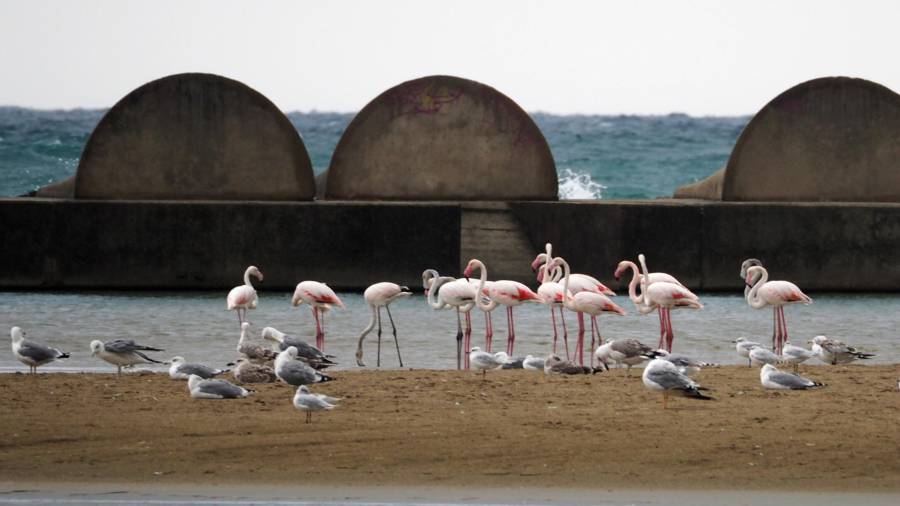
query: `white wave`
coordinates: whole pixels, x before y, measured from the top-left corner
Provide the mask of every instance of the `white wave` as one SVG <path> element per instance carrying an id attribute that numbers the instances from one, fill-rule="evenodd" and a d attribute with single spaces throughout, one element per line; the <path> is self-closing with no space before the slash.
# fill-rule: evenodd
<path id="1" fill-rule="evenodd" d="M 576 172 L 570 169 L 566 168 L 558 175 L 558 194 L 560 199 L 565 200 L 590 199 L 602 199 L 602 192 L 607 187 L 592 180 L 589 174 L 580 172 Z"/>

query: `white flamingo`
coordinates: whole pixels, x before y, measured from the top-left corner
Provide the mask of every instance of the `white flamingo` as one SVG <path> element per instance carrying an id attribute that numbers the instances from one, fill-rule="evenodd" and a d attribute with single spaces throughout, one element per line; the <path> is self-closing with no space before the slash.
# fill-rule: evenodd
<path id="1" fill-rule="evenodd" d="M 768 274 L 765 268 L 759 265 L 754 265 L 747 269 L 746 283 L 752 286 L 746 297 L 747 302 L 753 309 L 759 309 L 769 306 L 773 307 L 775 322 L 775 330 L 773 336 L 773 349 L 776 354 L 781 354 L 784 342 L 788 341 L 787 327 L 783 309 L 785 305 L 798 303 L 805 304 L 812 304 L 812 299 L 807 296 L 793 283 L 786 281 L 768 281 Z"/>
<path id="2" fill-rule="evenodd" d="M 380 367 L 380 359 L 382 328 L 381 321 L 381 307 L 385 308 L 391 324 L 400 367 L 404 367 L 397 338 L 397 331 L 390 310 L 389 305 L 395 300 L 412 295 L 408 287 L 388 282 L 379 282 L 368 287 L 364 293 L 364 299 L 369 306 L 372 314 L 368 325 L 359 336 L 356 357 L 358 366 L 365 366 L 362 360 L 363 354 L 363 342 L 368 333 L 372 331 L 377 321 L 378 328 L 377 335 L 378 339 L 376 367 Z"/>
<path id="3" fill-rule="evenodd" d="M 659 348 L 671 353 L 674 339 L 674 332 L 671 322 L 671 309 L 676 308 L 702 309 L 702 305 L 697 296 L 678 282 L 657 281 L 651 283 L 651 277 L 647 268 L 644 254 L 639 254 L 639 260 L 644 273 L 641 277 L 641 290 L 644 304 L 650 307 L 657 307 L 660 314 L 661 334 Z"/>
<path id="4" fill-rule="evenodd" d="M 257 308 L 258 300 L 257 293 L 250 280 L 250 276 L 256 277 L 259 281 L 263 281 L 263 275 L 256 266 L 249 266 L 245 271 L 243 278 L 245 284 L 234 287 L 228 294 L 226 300 L 228 310 L 236 310 L 239 321 L 239 325 L 246 321 L 246 310 Z"/>
<path id="5" fill-rule="evenodd" d="M 296 307 L 305 302 L 310 305 L 316 324 L 316 347 L 323 352 L 325 351 L 325 312 L 329 311 L 333 305 L 343 308 L 345 307 L 341 300 L 332 289 L 323 283 L 315 281 L 301 281 L 296 287 L 292 299 L 292 305 Z"/>

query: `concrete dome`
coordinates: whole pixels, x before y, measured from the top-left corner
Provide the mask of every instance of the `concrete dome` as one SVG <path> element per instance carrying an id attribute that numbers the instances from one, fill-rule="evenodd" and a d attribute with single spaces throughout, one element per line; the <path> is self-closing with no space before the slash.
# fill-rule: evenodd
<path id="1" fill-rule="evenodd" d="M 900 95 L 874 82 L 844 77 L 827 77 L 802 83 L 782 93 L 759 111 L 741 134 L 729 159 L 722 184 L 722 199 L 728 201 L 900 201 Z"/>
<path id="2" fill-rule="evenodd" d="M 301 138 L 284 114 L 267 98 L 240 82 L 216 75 L 189 73 L 169 76 L 146 84 L 129 93 L 107 112 L 91 135 L 81 157 L 75 179 L 75 197 L 91 199 L 153 199 L 166 200 L 189 199 L 246 200 L 312 200 L 315 190 L 311 162 Z"/>
<path id="3" fill-rule="evenodd" d="M 325 196 L 330 199 L 464 200 L 557 200 L 557 176 L 554 162 L 546 140 L 529 115 L 507 96 L 484 84 L 451 76 L 430 76 L 403 83 L 382 93 L 361 110 L 346 129 L 334 152 L 328 172 Z"/>

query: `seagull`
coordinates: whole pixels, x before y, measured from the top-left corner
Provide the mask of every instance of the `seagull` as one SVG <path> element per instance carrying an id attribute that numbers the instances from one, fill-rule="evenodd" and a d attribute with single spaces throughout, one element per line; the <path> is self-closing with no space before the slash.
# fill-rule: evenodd
<path id="1" fill-rule="evenodd" d="M 469 357 L 470 366 L 474 369 L 482 371 L 483 381 L 486 377 L 486 371 L 490 369 L 495 369 L 501 367 L 505 363 L 509 356 L 505 353 L 501 354 L 493 354 L 482 351 L 480 347 L 474 347 L 470 350 Z"/>
<path id="2" fill-rule="evenodd" d="M 277 378 L 273 367 L 269 365 L 257 364 L 242 356 L 236 361 L 237 365 L 233 371 L 233 375 L 238 382 L 243 384 L 252 383 L 268 383 L 276 381 Z"/>
<path id="3" fill-rule="evenodd" d="M 239 342 L 237 347 L 237 351 L 251 360 L 260 363 L 268 363 L 276 359 L 278 353 L 261 345 L 250 342 L 247 336 L 247 332 L 250 325 L 248 321 L 241 323 L 241 330 Z"/>
<path id="4" fill-rule="evenodd" d="M 544 370 L 545 374 L 562 374 L 566 375 L 585 374 L 595 374 L 603 370 L 599 368 L 593 368 L 576 364 L 568 360 L 564 360 L 559 356 L 555 354 L 550 354 L 547 358 L 544 365 Z"/>
<path id="5" fill-rule="evenodd" d="M 749 357 L 752 363 L 759 365 L 766 364 L 774 364 L 781 361 L 781 357 L 768 349 L 760 346 L 751 349 L 749 353 Z"/>
<path id="6" fill-rule="evenodd" d="M 782 361 L 793 364 L 794 372 L 797 372 L 799 364 L 817 355 L 816 352 L 792 344 L 786 341 L 784 344 L 782 351 Z"/>
<path id="7" fill-rule="evenodd" d="M 229 382 L 224 380 L 218 380 L 204 379 L 197 375 L 191 374 L 188 379 L 188 387 L 191 397 L 199 399 L 221 399 L 242 398 L 252 394 L 252 392 Z"/>
<path id="8" fill-rule="evenodd" d="M 311 394 L 307 386 L 301 385 L 297 390 L 293 398 L 293 404 L 298 410 L 306 412 L 306 423 L 311 423 L 312 412 L 317 411 L 334 409 L 335 405 L 327 400 L 339 401 L 338 399 L 318 394 Z"/>
<path id="9" fill-rule="evenodd" d="M 705 389 L 684 374 L 680 373 L 674 364 L 662 358 L 658 358 L 649 362 L 644 369 L 642 376 L 643 382 L 647 388 L 662 392 L 663 396 L 663 409 L 666 409 L 668 396 L 670 391 L 679 391 L 686 397 L 704 400 L 711 400 L 712 398 L 707 396 L 699 391 Z"/>
<path id="10" fill-rule="evenodd" d="M 495 357 L 499 357 L 503 359 L 502 369 L 524 369 L 524 364 L 525 358 L 521 357 L 515 358 L 510 358 L 506 353 L 501 351 L 501 352 L 494 353 Z"/>
<path id="11" fill-rule="evenodd" d="M 92 356 L 97 356 L 107 362 L 117 366 L 117 373 L 121 375 L 121 370 L 123 366 L 129 367 L 136 364 L 145 363 L 153 363 L 162 364 L 164 363 L 151 358 L 144 354 L 143 351 L 163 351 L 165 350 L 137 344 L 132 340 L 124 340 L 118 339 L 116 340 L 103 342 L 99 340 L 93 340 L 90 344 Z"/>
<path id="12" fill-rule="evenodd" d="M 874 357 L 874 354 L 860 352 L 854 347 L 848 345 L 837 339 L 830 339 L 823 335 L 815 337 L 809 342 L 813 344 L 812 349 L 818 356 L 821 361 L 834 365 L 852 362 L 857 359 L 869 359 Z"/>
<path id="13" fill-rule="evenodd" d="M 624 364 L 627 366 L 626 375 L 630 375 L 630 370 L 633 365 L 636 365 L 659 356 L 659 352 L 635 339 L 627 339 L 623 340 L 611 340 L 596 349 L 594 355 L 598 362 L 606 364 L 608 359 L 620 364 Z"/>
<path id="14" fill-rule="evenodd" d="M 331 381 L 333 378 L 320 373 L 302 361 L 296 360 L 297 356 L 297 348 L 291 346 L 279 354 L 275 361 L 274 366 L 276 376 L 284 382 L 294 386 L 298 386 L 321 382 Z"/>
<path id="15" fill-rule="evenodd" d="M 12 351 L 19 361 L 29 366 L 30 373 L 36 373 L 38 367 L 61 358 L 69 358 L 70 354 L 61 351 L 55 348 L 51 348 L 47 346 L 25 339 L 25 331 L 17 326 L 13 326 L 10 331 Z"/>
<path id="16" fill-rule="evenodd" d="M 656 350 L 659 355 L 659 358 L 666 360 L 674 364 L 680 373 L 684 374 L 690 377 L 697 375 L 703 367 L 717 367 L 717 364 L 698 361 L 685 355 L 677 354 L 670 354 L 664 350 Z"/>
<path id="17" fill-rule="evenodd" d="M 273 342 L 272 348 L 276 353 L 284 351 L 289 347 L 294 346 L 298 351 L 298 359 L 302 360 L 318 371 L 337 364 L 332 360 L 336 356 L 325 354 L 317 348 L 305 342 L 300 339 L 286 334 L 272 327 L 265 327 L 262 331 L 261 335 L 263 339 Z"/>
<path id="18" fill-rule="evenodd" d="M 761 344 L 757 342 L 747 341 L 746 338 L 740 337 L 731 342 L 736 343 L 736 351 L 741 357 L 748 358 L 748 367 L 752 367 L 752 362 L 749 356 L 751 350 L 756 347 L 761 347 Z"/>
<path id="19" fill-rule="evenodd" d="M 761 383 L 764 388 L 771 389 L 777 389 L 804 390 L 823 386 L 823 384 L 800 376 L 796 374 L 781 371 L 775 367 L 769 364 L 765 364 L 761 369 L 760 376 Z"/>
<path id="20" fill-rule="evenodd" d="M 525 358 L 522 363 L 522 367 L 526 370 L 539 371 L 544 371 L 546 359 L 539 357 L 535 357 L 529 354 Z"/>
<path id="21" fill-rule="evenodd" d="M 176 356 L 170 360 L 171 364 L 169 371 L 170 378 L 175 379 L 187 379 L 192 375 L 196 375 L 204 379 L 209 379 L 229 371 L 221 369 L 214 369 L 201 364 L 191 363 L 186 363 L 184 358 L 180 356 Z"/>

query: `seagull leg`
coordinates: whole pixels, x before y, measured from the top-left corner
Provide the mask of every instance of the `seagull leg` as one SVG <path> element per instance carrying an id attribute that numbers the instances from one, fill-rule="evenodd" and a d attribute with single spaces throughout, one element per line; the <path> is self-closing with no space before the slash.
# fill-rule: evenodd
<path id="1" fill-rule="evenodd" d="M 403 367 L 402 358 L 400 352 L 399 344 L 397 338 L 397 332 L 396 327 L 393 321 L 389 306 L 385 306 L 392 328 L 395 342 L 395 344 L 398 355 L 399 366 L 402 368 Z"/>
<path id="2" fill-rule="evenodd" d="M 664 390 L 663 393 L 663 409 L 667 409 L 668 390 Z"/>
<path id="3" fill-rule="evenodd" d="M 381 322 L 380 311 L 381 307 L 379 306 L 376 310 L 376 317 L 378 326 L 377 335 L 377 354 L 376 367 L 380 367 L 380 353 L 381 349 L 382 327 Z"/>

